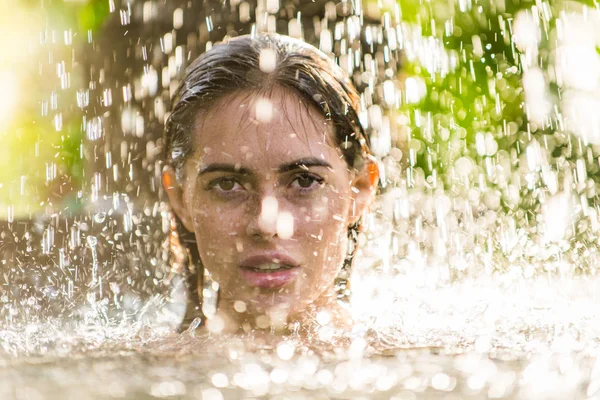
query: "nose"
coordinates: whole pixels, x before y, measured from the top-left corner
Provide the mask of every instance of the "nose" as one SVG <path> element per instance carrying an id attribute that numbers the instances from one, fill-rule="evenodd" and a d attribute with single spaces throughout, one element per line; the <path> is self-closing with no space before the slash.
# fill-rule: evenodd
<path id="1" fill-rule="evenodd" d="M 277 222 L 279 210 L 278 200 L 273 196 L 270 195 L 262 197 L 258 212 L 253 215 L 247 227 L 247 234 L 254 239 L 265 241 L 272 240 L 277 234 Z"/>

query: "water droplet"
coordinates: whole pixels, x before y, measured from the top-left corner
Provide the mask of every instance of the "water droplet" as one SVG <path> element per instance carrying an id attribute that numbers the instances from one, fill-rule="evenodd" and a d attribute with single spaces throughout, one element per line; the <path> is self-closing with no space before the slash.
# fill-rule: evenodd
<path id="1" fill-rule="evenodd" d="M 274 14 L 278 12 L 280 7 L 279 0 L 266 0 L 266 9 L 268 13 Z"/>
<path id="2" fill-rule="evenodd" d="M 78 107 L 82 109 L 87 107 L 89 104 L 89 89 L 79 89 L 76 94 L 77 103 Z"/>
<path id="3" fill-rule="evenodd" d="M 278 212 L 278 202 L 276 198 L 272 196 L 266 196 L 261 203 L 261 213 L 259 217 L 259 225 L 261 229 L 268 230 L 272 229 L 271 227 L 277 222 Z"/>
<path id="4" fill-rule="evenodd" d="M 94 217 L 94 221 L 97 223 L 103 223 L 106 219 L 106 213 L 104 212 L 97 212 Z"/>
<path id="5" fill-rule="evenodd" d="M 87 236 L 86 240 L 89 247 L 93 248 L 97 245 L 98 241 L 96 237 L 89 235 L 91 236 Z"/>
<path id="6" fill-rule="evenodd" d="M 103 134 L 102 120 L 101 117 L 94 117 L 87 122 L 86 129 L 86 135 L 88 139 L 93 141 L 101 138 Z"/>
<path id="7" fill-rule="evenodd" d="M 272 73 L 276 69 L 277 59 L 277 54 L 273 49 L 267 48 L 261 50 L 259 58 L 259 67 L 262 72 L 267 73 Z"/>
<path id="8" fill-rule="evenodd" d="M 259 122 L 264 123 L 268 123 L 272 120 L 273 114 L 273 106 L 271 102 L 267 99 L 262 98 L 255 101 L 255 112 L 256 118 Z"/>
<path id="9" fill-rule="evenodd" d="M 289 239 L 293 237 L 294 231 L 294 218 L 291 212 L 283 211 L 278 214 L 277 219 L 277 234 L 279 238 L 284 239 Z"/>
<path id="10" fill-rule="evenodd" d="M 281 342 L 277 347 L 277 355 L 283 360 L 290 360 L 293 356 L 295 352 L 295 347 L 292 343 L 288 342 Z"/>
<path id="11" fill-rule="evenodd" d="M 238 300 L 234 302 L 234 307 L 235 311 L 239 313 L 243 313 L 246 312 L 247 308 L 246 302 Z"/>
<path id="12" fill-rule="evenodd" d="M 177 30 L 178 29 L 180 29 L 183 25 L 183 20 L 184 16 L 183 9 L 179 8 L 177 8 L 173 13 L 173 28 Z"/>

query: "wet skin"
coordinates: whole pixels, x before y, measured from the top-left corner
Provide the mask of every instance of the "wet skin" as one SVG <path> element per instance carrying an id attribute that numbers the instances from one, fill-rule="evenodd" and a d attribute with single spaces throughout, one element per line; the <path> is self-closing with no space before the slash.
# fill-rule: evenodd
<path id="1" fill-rule="evenodd" d="M 202 263 L 220 285 L 219 312 L 229 321 L 251 320 L 259 315 L 276 313 L 286 319 L 297 319 L 309 309 L 335 307 L 333 284 L 346 256 L 348 227 L 357 221 L 373 197 L 373 186 L 366 170 L 358 172 L 350 168 L 333 139 L 333 128 L 316 107 L 307 104 L 287 89 L 275 88 L 270 93 L 240 92 L 225 97 L 209 110 L 199 112 L 194 125 L 194 150 L 186 162 L 182 182 L 165 186 L 173 209 L 188 230 L 195 234 Z M 259 268 L 267 263 L 282 265 L 280 269 L 265 272 Z M 235 301 L 243 301 L 247 309 L 242 313 L 233 310 Z M 175 172 L 169 167 L 165 173 L 169 182 L 175 182 Z"/>

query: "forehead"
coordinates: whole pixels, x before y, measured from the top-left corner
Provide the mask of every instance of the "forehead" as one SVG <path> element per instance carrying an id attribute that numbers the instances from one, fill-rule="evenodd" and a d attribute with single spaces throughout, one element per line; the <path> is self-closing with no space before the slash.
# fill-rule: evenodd
<path id="1" fill-rule="evenodd" d="M 219 162 L 243 162 L 247 164 L 258 163 L 265 166 L 274 167 L 274 163 L 287 161 L 304 157 L 318 157 L 329 161 L 340 160 L 344 163 L 341 150 L 335 143 L 333 124 L 327 120 L 317 108 L 289 90 L 280 88 L 275 88 L 267 93 L 255 92 L 238 92 L 225 97 L 207 111 L 200 111 L 196 117 L 193 130 L 194 140 L 194 158 L 202 163 Z"/>

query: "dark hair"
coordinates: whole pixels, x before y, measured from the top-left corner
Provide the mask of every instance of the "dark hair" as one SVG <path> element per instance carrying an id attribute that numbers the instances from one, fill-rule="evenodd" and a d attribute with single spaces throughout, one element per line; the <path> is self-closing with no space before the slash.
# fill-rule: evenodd
<path id="1" fill-rule="evenodd" d="M 166 162 L 174 167 L 179 177 L 186 160 L 193 149 L 193 125 L 199 111 L 208 110 L 217 105 L 219 100 L 230 94 L 243 91 L 263 91 L 272 89 L 277 86 L 290 90 L 306 100 L 307 104 L 316 106 L 333 125 L 335 143 L 339 145 L 349 167 L 360 170 L 365 156 L 370 155 L 369 140 L 359 120 L 360 98 L 346 73 L 326 55 L 314 47 L 299 40 L 276 34 L 255 34 L 236 37 L 214 46 L 191 63 L 173 99 L 171 112 L 166 123 L 164 139 Z M 201 316 L 197 284 L 198 274 L 201 278 L 203 273 L 194 235 L 182 228 L 181 223 L 177 221 L 178 228 L 172 228 L 171 237 L 175 243 L 175 264 L 181 265 L 182 251 L 179 247 L 183 244 L 188 260 L 188 286 L 190 290 L 190 305 L 186 319 L 188 323 L 196 316 Z M 335 284 L 340 297 L 348 295 L 347 278 L 352 261 L 353 252 L 345 261 L 340 276 Z M 260 57 L 263 50 L 272 50 L 277 58 L 273 71 L 263 72 L 260 67 Z M 349 239 L 356 244 L 358 223 L 348 229 Z"/>
<path id="2" fill-rule="evenodd" d="M 276 86 L 290 89 L 311 104 L 315 105 L 334 126 L 336 142 L 340 147 L 350 167 L 360 168 L 359 164 L 365 154 L 369 153 L 369 143 L 358 117 L 360 98 L 345 72 L 327 56 L 316 48 L 299 40 L 276 34 L 255 34 L 236 37 L 219 44 L 197 58 L 189 67 L 183 80 L 173 98 L 172 111 L 168 118 L 165 129 L 166 161 L 179 171 L 192 150 L 193 142 L 191 132 L 195 117 L 200 110 L 208 110 L 226 95 L 244 90 L 267 90 Z M 260 68 L 260 56 L 262 50 L 272 50 L 276 56 L 276 65 L 272 72 L 263 72 Z"/>

